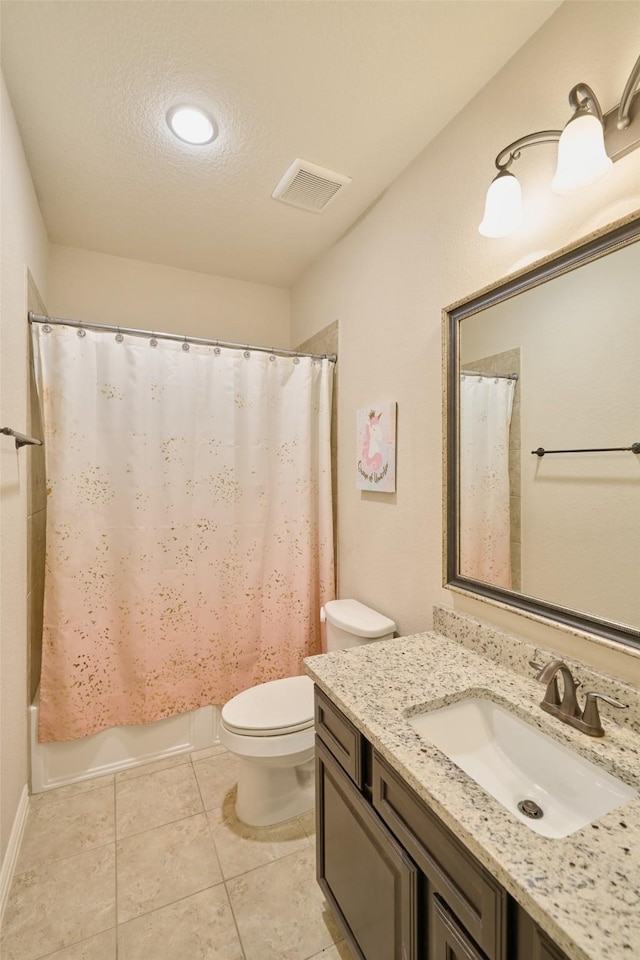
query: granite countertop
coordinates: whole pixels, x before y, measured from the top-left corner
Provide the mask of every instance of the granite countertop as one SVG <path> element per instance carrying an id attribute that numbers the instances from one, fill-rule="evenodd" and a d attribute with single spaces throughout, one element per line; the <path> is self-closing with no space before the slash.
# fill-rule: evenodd
<path id="1" fill-rule="evenodd" d="M 542 688 L 532 680 L 437 633 L 424 633 L 308 658 L 305 662 L 306 671 L 402 777 L 572 960 L 613 960 L 640 957 L 640 796 L 564 839 L 547 839 L 530 830 L 437 749 L 418 735 L 406 721 L 407 715 L 442 706 L 469 695 L 481 695 L 508 706 L 514 713 L 635 787 L 640 788 L 640 737 L 631 730 L 603 718 L 606 734 L 602 739 L 590 738 L 543 712 L 539 706 Z"/>

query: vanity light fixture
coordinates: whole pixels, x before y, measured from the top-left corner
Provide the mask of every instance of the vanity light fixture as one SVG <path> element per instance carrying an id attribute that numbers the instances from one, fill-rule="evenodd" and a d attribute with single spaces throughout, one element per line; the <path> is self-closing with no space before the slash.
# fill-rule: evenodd
<path id="1" fill-rule="evenodd" d="M 605 151 L 603 117 L 599 102 L 590 87 L 585 84 L 579 84 L 570 91 L 569 101 L 574 110 L 574 114 L 566 125 L 559 139 L 557 169 L 550 188 L 556 193 L 561 194 L 570 193 L 596 182 L 608 173 L 613 165 Z"/>
<path id="2" fill-rule="evenodd" d="M 505 237 L 517 231 L 522 219 L 522 207 L 520 186 L 516 177 L 509 169 L 514 161 L 519 159 L 522 149 L 538 144 L 558 142 L 557 170 L 550 186 L 555 193 L 566 194 L 587 187 L 607 174 L 614 162 L 640 146 L 640 93 L 635 92 L 640 83 L 640 56 L 633 68 L 623 91 L 620 103 L 604 116 L 594 91 L 586 83 L 579 83 L 569 92 L 569 103 L 574 112 L 564 129 L 539 131 L 523 136 L 500 151 L 495 160 L 498 173 L 488 189 L 483 219 L 479 227 L 481 235 L 492 238 Z"/>
<path id="3" fill-rule="evenodd" d="M 205 145 L 216 139 L 218 132 L 217 126 L 213 118 L 200 108 L 186 105 L 173 106 L 167 113 L 166 118 L 168 126 L 176 137 L 184 142 L 194 145 Z"/>

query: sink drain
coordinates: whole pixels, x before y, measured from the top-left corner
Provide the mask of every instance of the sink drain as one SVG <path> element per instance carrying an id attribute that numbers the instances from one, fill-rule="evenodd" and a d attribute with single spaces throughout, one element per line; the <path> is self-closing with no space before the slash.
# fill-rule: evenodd
<path id="1" fill-rule="evenodd" d="M 527 817 L 533 819 L 540 819 L 544 816 L 544 812 L 540 806 L 534 801 L 530 799 L 526 799 L 519 802 L 517 805 L 518 810 Z"/>

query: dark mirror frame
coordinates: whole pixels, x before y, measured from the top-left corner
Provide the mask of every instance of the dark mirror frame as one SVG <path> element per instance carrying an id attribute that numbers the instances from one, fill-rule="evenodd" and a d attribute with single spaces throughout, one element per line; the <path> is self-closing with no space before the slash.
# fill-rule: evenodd
<path id="1" fill-rule="evenodd" d="M 573 630 L 597 636 L 636 648 L 640 647 L 640 630 L 612 621 L 591 616 L 587 613 L 567 608 L 462 576 L 459 571 L 459 526 L 458 519 L 459 485 L 458 411 L 459 403 L 459 352 L 460 322 L 494 305 L 520 294 L 640 240 L 640 214 L 636 213 L 593 234 L 587 239 L 566 248 L 443 310 L 444 417 L 443 454 L 444 510 L 444 586 L 484 600 L 506 606 L 536 619 L 541 618 Z M 640 591 L 640 569 L 638 579 Z"/>

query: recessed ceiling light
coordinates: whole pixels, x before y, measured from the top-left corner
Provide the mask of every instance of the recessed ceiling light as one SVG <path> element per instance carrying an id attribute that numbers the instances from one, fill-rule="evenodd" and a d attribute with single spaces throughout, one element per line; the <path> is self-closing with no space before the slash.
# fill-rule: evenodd
<path id="1" fill-rule="evenodd" d="M 210 143 L 216 138 L 218 131 L 214 120 L 204 111 L 199 108 L 188 106 L 175 106 L 168 111 L 166 119 L 168 124 L 174 135 L 183 141 L 191 144 L 200 145 Z"/>

